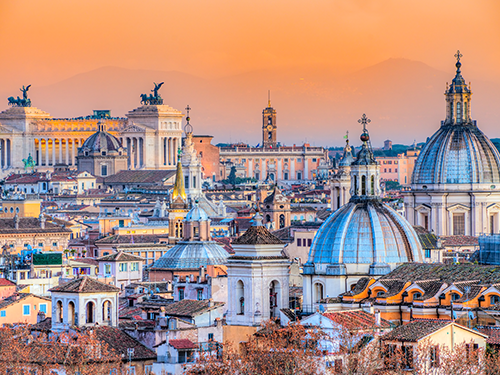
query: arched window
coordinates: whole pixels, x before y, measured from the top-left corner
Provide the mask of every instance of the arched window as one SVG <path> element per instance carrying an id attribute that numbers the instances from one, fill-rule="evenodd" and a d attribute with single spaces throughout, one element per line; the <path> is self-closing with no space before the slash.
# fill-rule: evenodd
<path id="1" fill-rule="evenodd" d="M 467 120 L 468 118 L 468 103 L 466 102 L 464 102 L 464 119 Z"/>
<path id="2" fill-rule="evenodd" d="M 102 313 L 103 321 L 108 323 L 111 324 L 112 320 L 112 305 L 110 301 L 105 301 L 102 305 Z"/>
<path id="3" fill-rule="evenodd" d="M 281 214 L 279 218 L 279 227 L 280 229 L 285 227 L 285 215 L 283 214 Z"/>
<path id="4" fill-rule="evenodd" d="M 373 174 L 371 177 L 371 195 L 375 195 L 375 177 Z"/>
<path id="5" fill-rule="evenodd" d="M 266 217 L 266 223 L 271 222 L 271 218 L 269 214 L 267 214 Z"/>
<path id="6" fill-rule="evenodd" d="M 56 306 L 56 320 L 58 323 L 62 323 L 63 321 L 63 305 L 61 301 L 57 301 Z"/>
<path id="7" fill-rule="evenodd" d="M 277 316 L 278 316 L 279 309 L 281 308 L 280 303 L 280 285 L 278 281 L 272 281 L 269 286 L 269 297 L 270 317 L 273 318 Z"/>
<path id="8" fill-rule="evenodd" d="M 413 298 L 412 296 L 413 300 L 423 297 L 421 296 L 423 295 L 419 292 L 415 292 L 414 294 L 413 292 Z"/>
<path id="9" fill-rule="evenodd" d="M 450 118 L 453 118 L 454 113 L 453 106 L 453 102 L 451 102 L 450 105 Z"/>
<path id="10" fill-rule="evenodd" d="M 94 323 L 95 321 L 95 306 L 93 302 L 88 302 L 86 306 L 86 323 Z"/>
<path id="11" fill-rule="evenodd" d="M 361 186 L 361 193 L 362 195 L 366 195 L 366 176 L 363 175 L 362 177 Z"/>
<path id="12" fill-rule="evenodd" d="M 496 304 L 500 302 L 500 296 L 496 295 L 492 295 L 490 298 L 490 304 Z"/>
<path id="13" fill-rule="evenodd" d="M 452 301 L 456 301 L 456 300 L 460 299 L 460 295 L 457 293 L 452 293 L 451 295 L 451 299 Z"/>
<path id="14" fill-rule="evenodd" d="M 377 291 L 376 297 L 379 297 L 383 295 L 384 294 L 386 293 L 383 291 L 379 291 L 378 293 Z"/>
<path id="15" fill-rule="evenodd" d="M 245 314 L 244 295 L 244 285 L 243 283 L 240 279 L 237 283 L 236 290 L 236 294 L 238 303 L 237 314 L 239 315 L 243 315 Z"/>
<path id="16" fill-rule="evenodd" d="M 353 190 L 354 195 L 357 195 L 358 193 L 358 188 L 357 177 L 356 175 L 352 176 L 354 177 L 353 184 L 354 189 Z"/>
<path id="17" fill-rule="evenodd" d="M 461 103 L 459 102 L 457 102 L 456 110 L 456 114 L 457 122 L 461 122 L 462 118 L 461 107 Z"/>

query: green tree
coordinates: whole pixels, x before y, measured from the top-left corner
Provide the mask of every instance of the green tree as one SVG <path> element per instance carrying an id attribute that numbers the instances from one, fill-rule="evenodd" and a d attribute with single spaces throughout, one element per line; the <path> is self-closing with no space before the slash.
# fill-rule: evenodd
<path id="1" fill-rule="evenodd" d="M 230 172 L 229 177 L 228 175 L 228 180 L 229 184 L 232 184 L 234 188 L 234 185 L 236 185 L 236 167 L 234 166 L 232 166 Z"/>

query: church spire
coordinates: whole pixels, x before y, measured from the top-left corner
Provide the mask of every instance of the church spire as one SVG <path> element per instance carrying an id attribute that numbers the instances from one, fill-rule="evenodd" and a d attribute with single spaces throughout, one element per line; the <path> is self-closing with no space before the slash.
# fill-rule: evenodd
<path id="1" fill-rule="evenodd" d="M 182 170 L 182 164 L 180 160 L 180 157 L 182 153 L 181 149 L 179 147 L 178 153 L 177 170 L 175 182 L 173 191 L 172 196 L 172 202 L 175 202 L 178 198 L 182 199 L 182 201 L 186 202 L 187 198 L 185 190 L 184 181 Z"/>
<path id="2" fill-rule="evenodd" d="M 465 80 L 461 74 L 461 68 L 462 64 L 460 60 L 463 55 L 458 51 L 454 56 L 457 60 L 455 65 L 456 67 L 456 74 L 450 85 L 447 84 L 445 93 L 446 99 L 446 119 L 443 123 L 443 125 L 458 125 L 471 123 L 470 114 L 470 102 L 472 93 L 469 86 L 467 85 Z"/>

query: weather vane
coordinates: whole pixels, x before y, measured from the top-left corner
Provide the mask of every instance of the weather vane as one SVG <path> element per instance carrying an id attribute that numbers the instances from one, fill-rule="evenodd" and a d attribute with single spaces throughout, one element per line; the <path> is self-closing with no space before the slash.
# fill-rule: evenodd
<path id="1" fill-rule="evenodd" d="M 187 123 L 186 124 L 184 128 L 186 134 L 191 133 L 193 132 L 193 128 L 191 124 L 190 123 L 190 114 L 189 114 L 191 109 L 189 105 L 188 104 L 186 108 L 185 108 L 187 113 L 186 120 Z"/>

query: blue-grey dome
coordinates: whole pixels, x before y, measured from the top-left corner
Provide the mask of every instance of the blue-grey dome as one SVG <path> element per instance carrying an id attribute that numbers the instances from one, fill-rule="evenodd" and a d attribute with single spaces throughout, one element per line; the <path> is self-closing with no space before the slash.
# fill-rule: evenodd
<path id="1" fill-rule="evenodd" d="M 202 221 L 208 221 L 208 216 L 206 212 L 196 203 L 194 207 L 189 211 L 185 218 L 186 221 L 197 221 L 195 222 Z"/>
<path id="2" fill-rule="evenodd" d="M 415 230 L 405 219 L 390 207 L 382 203 L 377 199 L 356 199 L 334 212 L 322 225 L 316 234 L 310 250 L 308 261 L 304 267 L 304 274 L 325 274 L 340 275 L 349 273 L 348 266 L 364 265 L 365 273 L 376 275 L 388 273 L 399 264 L 410 261 L 423 262 L 422 248 Z M 359 266 L 353 273 L 364 273 Z"/>
<path id="3" fill-rule="evenodd" d="M 208 265 L 224 265 L 229 255 L 225 249 L 216 242 L 210 241 L 181 241 L 155 262 L 151 268 L 177 269 L 198 269 L 203 266 L 204 267 Z"/>
<path id="4" fill-rule="evenodd" d="M 349 144 L 347 139 L 345 148 L 344 149 L 343 155 L 339 163 L 339 166 L 341 167 L 350 166 L 353 162 L 354 161 L 353 148 Z"/>
<path id="5" fill-rule="evenodd" d="M 412 179 L 412 184 L 495 184 L 500 183 L 500 155 L 497 149 L 491 142 L 478 128 L 475 123 L 469 122 L 465 124 L 443 124 L 425 145 L 415 163 Z"/>

